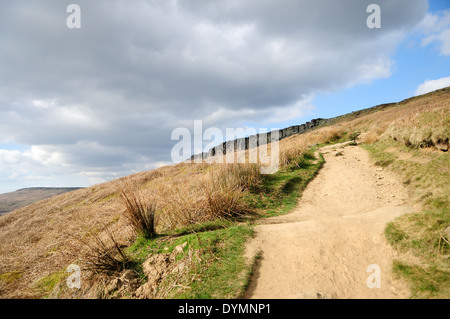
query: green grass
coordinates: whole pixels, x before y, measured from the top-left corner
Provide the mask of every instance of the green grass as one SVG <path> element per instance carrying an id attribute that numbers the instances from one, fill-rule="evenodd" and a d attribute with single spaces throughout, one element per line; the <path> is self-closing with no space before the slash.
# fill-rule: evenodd
<path id="1" fill-rule="evenodd" d="M 393 263 L 393 269 L 394 273 L 408 280 L 411 285 L 412 298 L 448 298 L 450 294 L 450 287 L 449 282 L 450 276 L 450 272 L 437 268 L 436 266 L 422 267 L 418 265 L 413 265 L 397 260 Z"/>
<path id="2" fill-rule="evenodd" d="M 188 274 L 188 278 L 192 276 L 196 279 L 185 284 L 190 284 L 190 289 L 174 293 L 171 297 L 187 299 L 236 298 L 243 294 L 245 288 L 248 284 L 249 278 L 248 274 L 251 272 L 251 266 L 247 264 L 244 255 L 244 245 L 248 238 L 252 237 L 254 233 L 252 227 L 245 225 L 239 225 L 220 230 L 205 232 L 195 235 L 187 235 L 186 239 L 190 247 L 196 247 L 202 261 L 196 260 L 196 265 L 191 269 L 195 269 Z"/>
<path id="3" fill-rule="evenodd" d="M 13 283 L 14 282 L 19 279 L 23 276 L 23 272 L 18 271 L 14 271 L 12 272 L 8 272 L 0 274 L 0 282 L 7 284 Z"/>
<path id="4" fill-rule="evenodd" d="M 411 289 L 412 298 L 450 298 L 450 245 L 441 240 L 445 230 L 450 224 L 449 194 L 450 190 L 449 182 L 450 178 L 450 157 L 448 153 L 428 152 L 415 148 L 409 148 L 399 142 L 385 138 L 373 144 L 363 146 L 368 150 L 376 164 L 398 173 L 403 179 L 403 183 L 410 191 L 415 202 L 407 203 L 411 205 L 416 204 L 422 204 L 423 210 L 419 212 L 403 215 L 387 225 L 385 232 L 386 239 L 398 252 L 410 253 L 416 257 L 415 263 L 407 262 L 405 257 L 401 258 L 394 263 L 393 268 L 395 273 L 409 282 Z M 394 147 L 398 152 L 409 155 L 410 160 L 400 160 L 399 156 L 390 152 Z M 413 160 L 419 157 L 429 159 L 423 162 Z"/>
<path id="5" fill-rule="evenodd" d="M 258 217 L 271 217 L 285 214 L 291 211 L 297 204 L 302 192 L 310 181 L 313 179 L 320 169 L 324 162 L 322 155 L 318 160 L 313 155 L 314 149 L 302 156 L 297 164 L 282 168 L 275 174 L 263 176 L 263 184 L 259 193 L 251 193 L 245 200 L 253 207 L 259 210 Z M 315 160 L 317 163 L 313 164 Z"/>
<path id="6" fill-rule="evenodd" d="M 218 220 L 209 221 L 204 223 L 187 225 L 174 231 L 174 234 L 179 235 L 183 235 L 202 232 L 209 231 L 226 228 L 231 226 L 235 224 L 232 221 L 220 219 L 216 219 Z"/>
<path id="7" fill-rule="evenodd" d="M 226 298 L 237 298 L 243 293 L 250 279 L 252 265 L 247 264 L 244 255 L 245 242 L 254 235 L 253 228 L 248 225 L 236 225 L 225 228 L 210 230 L 206 230 L 189 234 L 177 235 L 161 235 L 157 238 L 147 239 L 141 237 L 127 250 L 136 265 L 141 265 L 150 255 L 157 254 L 171 253 L 179 244 L 188 243 L 183 252 L 176 257 L 180 260 L 186 258 L 189 250 L 193 252 L 192 262 L 189 267 L 189 272 L 183 277 L 179 288 L 171 290 L 167 298 L 199 299 Z M 160 291 L 172 284 L 172 278 L 168 275 L 160 285 Z M 145 276 L 141 267 L 134 268 L 145 282 Z M 207 223 L 205 230 L 210 223 Z"/>
<path id="8" fill-rule="evenodd" d="M 385 231 L 385 236 L 388 242 L 392 245 L 400 245 L 404 242 L 409 239 L 409 237 L 403 230 L 399 229 L 396 223 L 391 222 L 386 226 Z"/>
<path id="9" fill-rule="evenodd" d="M 63 270 L 59 272 L 55 272 L 51 273 L 48 275 L 37 280 L 34 285 L 38 290 L 46 296 L 50 294 L 56 285 L 57 285 L 68 276 L 66 274 Z"/>

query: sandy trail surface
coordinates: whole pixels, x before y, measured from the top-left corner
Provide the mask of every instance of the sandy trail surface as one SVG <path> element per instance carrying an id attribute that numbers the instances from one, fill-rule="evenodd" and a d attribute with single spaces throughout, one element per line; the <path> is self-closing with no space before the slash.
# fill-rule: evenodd
<path id="1" fill-rule="evenodd" d="M 305 189 L 297 207 L 292 213 L 282 216 L 265 219 L 256 228 L 256 236 L 247 246 L 249 254 L 261 251 L 261 258 L 246 294 L 244 298 L 287 298 L 407 298 L 409 294 L 408 286 L 395 278 L 391 272 L 393 259 L 397 257 L 396 253 L 386 241 L 384 231 L 386 224 L 396 217 L 414 210 L 408 199 L 408 195 L 401 182 L 395 176 L 371 163 L 367 151 L 357 146 L 349 146 L 344 143 L 325 147 L 320 150 L 326 161 L 318 175 Z M 376 288 L 377 273 L 381 286 Z"/>

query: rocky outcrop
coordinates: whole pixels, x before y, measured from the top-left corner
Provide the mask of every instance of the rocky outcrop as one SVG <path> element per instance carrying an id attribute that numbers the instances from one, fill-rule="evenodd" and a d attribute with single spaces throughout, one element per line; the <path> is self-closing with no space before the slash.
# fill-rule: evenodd
<path id="1" fill-rule="evenodd" d="M 296 134 L 302 134 L 319 126 L 331 123 L 331 119 L 326 119 L 318 118 L 304 124 L 293 126 L 279 130 L 266 133 L 262 133 L 243 138 L 241 138 L 225 142 L 212 148 L 207 152 L 196 154 L 191 156 L 191 160 L 205 159 L 222 154 L 226 154 L 228 148 L 234 151 L 239 151 L 251 149 L 253 147 L 271 143 L 272 132 L 278 132 L 279 140 L 289 137 Z M 252 140 L 257 145 L 250 145 Z"/>

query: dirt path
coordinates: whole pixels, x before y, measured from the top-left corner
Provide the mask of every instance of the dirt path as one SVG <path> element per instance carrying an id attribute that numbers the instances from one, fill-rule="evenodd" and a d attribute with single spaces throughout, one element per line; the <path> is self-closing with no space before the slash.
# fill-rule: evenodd
<path id="1" fill-rule="evenodd" d="M 322 148 L 326 162 L 318 175 L 308 186 L 304 192 L 297 208 L 290 214 L 264 220 L 263 224 L 256 226 L 256 237 L 248 246 L 249 253 L 261 250 L 262 256 L 245 298 L 404 298 L 408 297 L 408 288 L 401 282 L 394 279 L 391 272 L 392 260 L 397 256 L 384 237 L 384 229 L 387 223 L 402 214 L 413 211 L 413 207 L 408 206 L 408 195 L 402 184 L 386 171 L 371 164 L 367 151 L 359 147 L 339 144 Z M 381 288 L 368 288 L 367 277 L 376 275 L 374 270 L 366 271 L 371 264 L 379 265 Z"/>

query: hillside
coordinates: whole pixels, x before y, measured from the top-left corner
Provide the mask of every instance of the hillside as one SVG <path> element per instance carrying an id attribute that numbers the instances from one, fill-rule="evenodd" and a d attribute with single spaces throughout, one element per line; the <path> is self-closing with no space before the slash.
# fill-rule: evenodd
<path id="1" fill-rule="evenodd" d="M 271 175 L 260 175 L 260 164 L 196 164 L 182 163 L 132 175 L 128 177 L 55 196 L 19 209 L 0 217 L 0 297 L 5 298 L 221 298 L 242 297 L 250 284 L 253 271 L 258 262 L 258 252 L 251 256 L 246 255 L 245 246 L 255 234 L 254 226 L 266 218 L 284 215 L 295 209 L 303 191 L 320 170 L 324 161 L 321 147 L 347 141 L 369 156 L 374 166 L 396 174 L 409 194 L 410 204 L 420 208 L 413 213 L 403 214 L 385 227 L 385 238 L 399 254 L 392 267 L 393 274 L 409 285 L 410 296 L 421 298 L 450 297 L 449 248 L 445 231 L 449 226 L 450 162 L 448 149 L 450 133 L 450 87 L 397 103 L 388 104 L 330 119 L 328 124 L 300 134 L 295 134 L 280 141 L 280 171 Z M 83 272 L 81 289 L 68 289 L 65 284 L 69 264 L 79 264 Z"/>
<path id="2" fill-rule="evenodd" d="M 80 189 L 79 187 L 65 188 L 56 188 L 37 187 L 33 188 L 28 188 L 20 189 L 14 192 L 0 194 L 0 215 L 1 215 L 28 205 L 41 200 L 45 199 L 71 191 L 75 190 Z"/>

